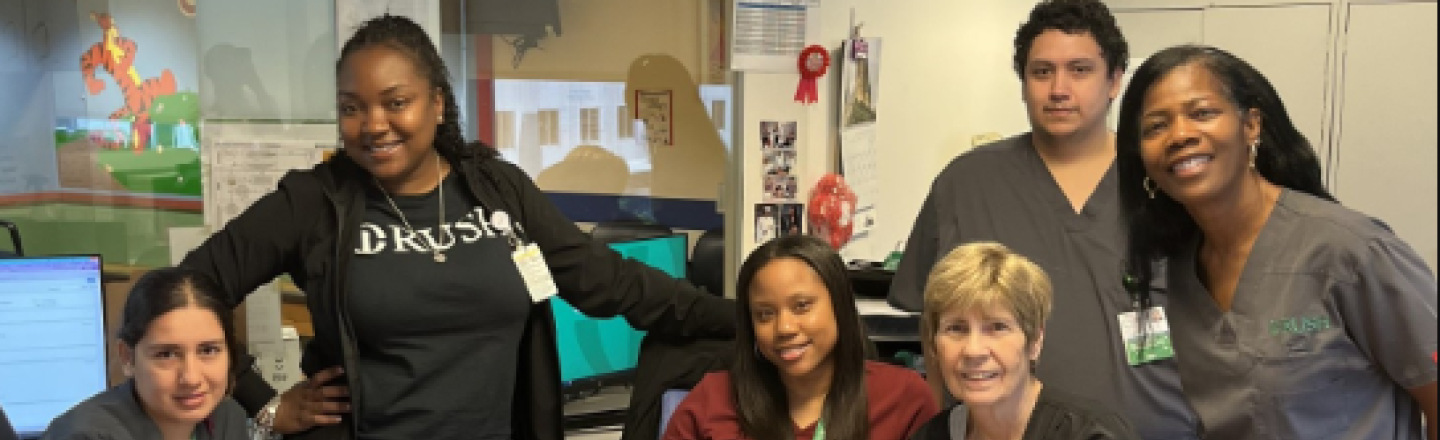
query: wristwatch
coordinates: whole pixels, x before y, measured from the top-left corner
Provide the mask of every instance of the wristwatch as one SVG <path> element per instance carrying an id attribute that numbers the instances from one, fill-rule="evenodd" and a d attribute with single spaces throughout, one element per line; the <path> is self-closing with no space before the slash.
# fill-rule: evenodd
<path id="1" fill-rule="evenodd" d="M 253 432 L 252 440 L 280 440 L 283 436 L 274 432 L 273 429 L 275 420 L 281 400 L 281 394 L 276 394 L 257 414 L 254 420 Z"/>

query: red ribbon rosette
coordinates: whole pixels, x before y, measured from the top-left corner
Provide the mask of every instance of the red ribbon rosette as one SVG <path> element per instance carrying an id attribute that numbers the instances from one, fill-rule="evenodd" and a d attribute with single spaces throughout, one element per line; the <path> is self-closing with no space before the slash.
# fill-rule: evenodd
<path id="1" fill-rule="evenodd" d="M 806 104 L 812 104 L 818 102 L 818 78 L 824 76 L 830 64 L 830 56 L 828 50 L 818 45 L 810 45 L 800 53 L 797 63 L 801 77 L 793 100 Z"/>

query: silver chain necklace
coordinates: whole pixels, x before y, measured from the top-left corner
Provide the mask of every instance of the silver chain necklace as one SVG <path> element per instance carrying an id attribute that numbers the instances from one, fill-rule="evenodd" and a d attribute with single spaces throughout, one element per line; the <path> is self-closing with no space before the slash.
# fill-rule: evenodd
<path id="1" fill-rule="evenodd" d="M 438 263 L 445 263 L 446 257 L 441 248 L 440 239 L 445 233 L 443 226 L 444 225 L 445 205 L 443 173 L 440 164 L 440 157 L 437 152 L 436 156 L 437 180 L 437 185 L 439 188 L 439 206 L 438 219 L 436 233 L 436 238 L 431 240 L 432 253 L 434 261 Z M 387 201 L 399 216 L 406 228 L 412 235 L 421 236 L 410 224 L 404 213 L 395 203 L 383 186 L 375 179 L 376 183 L 380 188 Z"/>

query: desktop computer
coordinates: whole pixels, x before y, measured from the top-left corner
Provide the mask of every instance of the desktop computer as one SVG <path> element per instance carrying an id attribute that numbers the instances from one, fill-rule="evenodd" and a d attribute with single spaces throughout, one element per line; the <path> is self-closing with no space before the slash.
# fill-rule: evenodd
<path id="1" fill-rule="evenodd" d="M 606 389 L 631 384 L 638 359 L 640 343 L 645 333 L 635 329 L 622 317 L 592 318 L 585 315 L 558 296 L 549 301 L 554 315 L 561 372 L 562 388 L 569 403 L 566 407 L 566 428 L 609 425 L 623 419 L 624 410 L 628 404 L 628 398 L 577 401 L 596 395 Z M 657 237 L 611 243 L 607 245 L 623 256 L 662 271 L 675 278 L 684 279 L 688 260 L 688 236 L 684 234 L 672 234 Z"/>
<path id="2" fill-rule="evenodd" d="M 0 404 L 21 438 L 37 438 L 53 419 L 75 405 L 107 388 L 107 338 L 105 332 L 104 292 L 100 256 L 31 256 L 0 258 Z"/>

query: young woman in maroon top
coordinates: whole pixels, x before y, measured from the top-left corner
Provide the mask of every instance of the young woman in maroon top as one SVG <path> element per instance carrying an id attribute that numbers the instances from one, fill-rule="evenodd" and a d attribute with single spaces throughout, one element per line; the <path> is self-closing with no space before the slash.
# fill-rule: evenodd
<path id="1" fill-rule="evenodd" d="M 924 380 L 915 371 L 870 360 L 874 351 L 861 323 L 843 262 L 827 243 L 811 236 L 788 236 L 771 240 L 754 251 L 741 268 L 737 289 L 737 354 L 731 371 L 709 373 L 676 409 L 667 426 L 663 440 L 820 440 L 903 440 L 939 410 Z"/>

